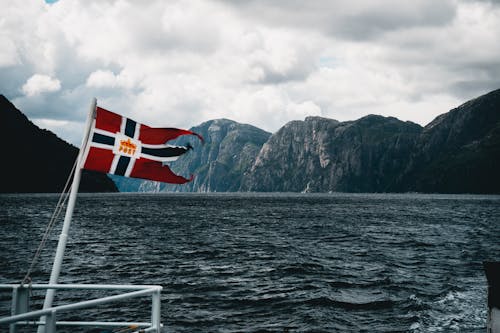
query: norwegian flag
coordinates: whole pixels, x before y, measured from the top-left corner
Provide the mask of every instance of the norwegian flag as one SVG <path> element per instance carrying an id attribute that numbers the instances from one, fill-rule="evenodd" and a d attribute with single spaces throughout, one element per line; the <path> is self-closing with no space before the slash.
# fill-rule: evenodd
<path id="1" fill-rule="evenodd" d="M 203 137 L 191 131 L 173 128 L 152 128 L 107 110 L 97 107 L 94 121 L 89 135 L 89 139 L 86 148 L 83 168 L 89 170 L 129 177 L 146 179 L 168 183 L 181 184 L 191 181 L 193 176 L 188 179 L 173 173 L 165 162 L 175 161 L 178 157 L 192 148 L 189 144 L 188 147 L 168 145 L 168 141 L 183 135 L 196 135 L 203 143 Z"/>

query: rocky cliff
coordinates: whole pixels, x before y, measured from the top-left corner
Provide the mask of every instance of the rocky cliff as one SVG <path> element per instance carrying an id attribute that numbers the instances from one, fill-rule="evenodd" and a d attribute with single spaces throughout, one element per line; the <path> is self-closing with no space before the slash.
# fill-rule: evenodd
<path id="1" fill-rule="evenodd" d="M 370 115 L 354 121 L 340 123 L 334 120 L 315 117 L 300 121 L 290 122 L 273 135 L 262 147 L 250 172 L 243 178 L 241 190 L 251 191 L 360 192 L 408 192 L 467 193 L 500 193 L 500 90 L 496 90 L 468 102 L 438 117 L 424 128 L 411 122 L 403 122 L 395 118 Z"/>
<path id="2" fill-rule="evenodd" d="M 461 193 L 500 193 L 500 89 L 467 102 L 445 114 L 439 116 L 424 128 L 415 146 L 406 168 L 401 173 L 401 180 L 395 190 L 402 190 L 409 189 L 422 192 Z"/>
<path id="3" fill-rule="evenodd" d="M 180 186 L 167 185 L 164 190 L 207 192 L 221 192 L 236 191 L 240 189 L 242 177 L 250 171 L 258 153 L 271 134 L 253 126 L 239 123 L 225 119 L 216 119 L 190 129 L 204 137 L 205 143 L 188 141 L 195 147 L 190 153 L 172 164 L 172 169 L 178 172 L 185 172 L 189 170 L 195 174 L 195 178 L 193 182 Z M 184 137 L 179 140 L 182 145 L 188 138 Z"/>
<path id="4" fill-rule="evenodd" d="M 327 192 L 332 191 L 359 192 L 385 192 L 391 190 L 395 179 L 404 167 L 422 130 L 420 126 L 413 123 L 400 121 L 395 118 L 370 115 L 355 121 L 343 122 L 311 116 L 303 121 L 294 121 L 287 124 L 271 137 L 261 150 L 250 173 L 244 178 L 242 190 L 257 191 Z"/>
<path id="5" fill-rule="evenodd" d="M 2 95 L 0 95 L 0 136 L 2 160 L 0 164 L 0 193 L 45 192 L 61 192 L 78 153 L 78 149 L 62 140 L 51 132 L 39 128 L 31 122 Z M 115 185 L 106 175 L 84 171 L 80 186 L 80 192 L 112 192 L 117 190 Z"/>

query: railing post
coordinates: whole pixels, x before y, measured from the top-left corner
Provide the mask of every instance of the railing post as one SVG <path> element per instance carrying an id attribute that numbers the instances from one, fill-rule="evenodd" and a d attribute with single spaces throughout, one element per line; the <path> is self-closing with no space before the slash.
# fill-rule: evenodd
<path id="1" fill-rule="evenodd" d="M 156 328 L 156 333 L 161 333 L 161 297 L 160 290 L 158 289 L 153 292 L 152 297 L 152 311 L 151 322 L 152 328 Z"/>
<path id="2" fill-rule="evenodd" d="M 17 307 L 19 302 L 18 297 L 18 288 L 17 286 L 12 289 L 12 295 L 11 314 L 12 316 L 17 314 Z M 9 325 L 9 332 L 12 333 L 17 333 L 17 324 L 15 323 Z"/>
<path id="3" fill-rule="evenodd" d="M 56 313 L 57 312 L 53 311 L 52 312 L 46 315 L 45 318 L 45 329 L 44 333 L 56 333 Z"/>
<path id="4" fill-rule="evenodd" d="M 12 291 L 12 300 L 11 315 L 15 315 L 24 313 L 29 312 L 29 289 L 25 287 L 19 286 L 15 286 Z M 17 325 L 18 324 L 14 323 L 9 325 L 9 333 L 17 333 Z"/>
<path id="5" fill-rule="evenodd" d="M 500 333 L 500 262 L 485 262 L 483 263 L 488 285 L 488 308 L 487 329 L 487 333 Z"/>

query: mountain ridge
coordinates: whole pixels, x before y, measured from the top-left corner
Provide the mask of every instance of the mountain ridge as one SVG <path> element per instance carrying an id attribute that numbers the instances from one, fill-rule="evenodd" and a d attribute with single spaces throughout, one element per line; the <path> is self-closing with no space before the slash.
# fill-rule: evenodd
<path id="1" fill-rule="evenodd" d="M 0 123 L 2 127 L 0 134 L 0 142 L 3 142 L 3 154 L 8 157 L 8 161 L 0 164 L 0 193 L 42 193 L 61 192 L 78 154 L 78 149 L 58 137 L 54 133 L 36 126 L 4 96 L 0 94 Z M 80 192 L 116 192 L 117 188 L 113 182 L 105 175 L 83 170 L 80 186 Z"/>
<path id="2" fill-rule="evenodd" d="M 195 174 L 194 182 L 182 185 L 175 185 L 111 176 L 121 191 L 212 192 L 259 191 L 272 192 L 280 191 L 303 192 L 419 192 L 442 193 L 500 193 L 500 126 L 500 88 L 469 101 L 437 117 L 425 126 L 395 118 L 371 114 L 355 120 L 340 122 L 334 119 L 310 115 L 303 120 L 291 120 L 274 133 L 270 133 L 251 125 L 239 123 L 225 118 L 210 120 L 190 129 L 206 137 L 204 145 L 188 136 L 177 139 L 174 144 L 190 144 L 195 148 L 171 164 L 172 171 L 184 175 Z"/>
<path id="3" fill-rule="evenodd" d="M 437 117 L 425 127 L 415 150 L 409 167 L 404 173 L 402 178 L 413 179 L 408 185 L 417 191 L 424 192 L 439 190 L 448 193 L 464 192 L 475 193 L 500 193 L 500 177 L 498 171 L 500 167 L 500 89 L 498 89 L 473 99 Z"/>
<path id="4" fill-rule="evenodd" d="M 409 122 L 404 122 L 392 117 L 386 117 L 375 115 L 368 115 L 357 120 L 344 122 L 321 117 L 307 118 L 303 121 L 293 121 L 288 123 L 275 133 L 264 145 L 256 159 L 252 172 L 244 181 L 243 190 L 254 191 L 329 192 L 331 191 L 352 192 L 384 192 L 390 189 L 390 180 L 386 179 L 382 169 L 386 171 L 392 168 L 390 163 L 401 163 L 398 154 L 408 154 L 409 150 L 405 143 L 409 136 L 414 136 L 422 129 L 419 125 Z M 386 156 L 380 152 L 382 145 L 389 156 Z"/>
<path id="5" fill-rule="evenodd" d="M 205 159 L 206 164 L 204 168 L 209 169 L 213 176 L 211 185 L 207 187 L 196 180 L 186 187 L 158 186 L 144 181 L 141 186 L 159 191 L 189 191 L 196 192 L 243 191 L 273 192 L 278 191 L 305 192 L 420 192 L 443 193 L 500 193 L 500 179 L 496 170 L 500 168 L 500 88 L 471 100 L 437 117 L 424 127 L 412 122 L 379 115 L 368 115 L 355 120 L 340 122 L 334 119 L 316 116 L 307 117 L 303 120 L 293 120 L 285 124 L 265 141 L 257 153 L 253 152 L 254 160 L 238 177 L 240 187 L 235 183 L 230 187 L 219 186 L 227 179 L 234 177 L 230 160 L 226 159 L 221 165 L 217 150 Z M 173 165 L 180 172 L 191 169 L 189 163 Z M 233 144 L 227 137 L 217 148 Z M 206 179 L 206 170 L 201 168 L 201 179 Z M 191 154 L 199 154 L 196 148 Z M 198 125 L 204 126 L 212 121 Z"/>

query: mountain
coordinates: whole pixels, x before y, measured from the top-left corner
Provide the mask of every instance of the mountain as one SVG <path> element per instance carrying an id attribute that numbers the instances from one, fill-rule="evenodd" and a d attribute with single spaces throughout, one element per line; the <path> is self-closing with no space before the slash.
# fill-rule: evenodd
<path id="1" fill-rule="evenodd" d="M 445 114 L 439 116 L 426 126 L 421 134 L 405 169 L 402 173 L 401 179 L 396 189 L 402 190 L 409 188 L 415 191 L 424 192 L 457 193 L 500 193 L 500 89 L 467 102 Z"/>
<path id="2" fill-rule="evenodd" d="M 315 117 L 300 121 L 290 122 L 270 137 L 259 153 L 251 170 L 243 179 L 241 189 L 249 191 L 362 192 L 405 192 L 409 191 L 443 193 L 500 193 L 500 90 L 496 90 L 468 102 L 449 112 L 439 116 L 424 128 L 410 122 L 403 122 L 395 118 L 369 115 L 358 120 L 340 123 L 335 120 Z"/>
<path id="3" fill-rule="evenodd" d="M 3 158 L 0 164 L 0 193 L 53 192 L 61 192 L 78 153 L 78 149 L 62 140 L 50 131 L 39 128 L 30 121 L 4 96 L 0 94 L 0 123 L 1 129 L 0 133 L 1 151 Z M 80 192 L 112 192 L 117 191 L 116 186 L 106 175 L 83 171 L 80 187 Z"/>
<path id="4" fill-rule="evenodd" d="M 385 192 L 391 189 L 394 180 L 404 167 L 422 130 L 419 125 L 409 122 L 403 122 L 395 118 L 370 115 L 355 121 L 344 122 L 318 117 L 309 117 L 302 121 L 293 121 L 285 125 L 266 142 L 258 155 L 250 173 L 244 178 L 242 189 L 250 191 L 321 192 L 335 191 L 348 192 Z"/>
<path id="5" fill-rule="evenodd" d="M 172 171 L 181 173 L 188 169 L 195 174 L 195 179 L 190 183 L 181 186 L 167 185 L 164 190 L 195 192 L 230 192 L 239 190 L 243 176 L 249 172 L 260 149 L 267 140 L 271 134 L 256 127 L 226 119 L 219 119 L 206 122 L 198 126 L 191 128 L 191 130 L 203 136 L 205 140 L 204 145 L 185 136 L 179 140 L 179 144 L 185 144 L 187 139 L 195 148 L 188 154 L 172 164 Z"/>
<path id="6" fill-rule="evenodd" d="M 257 128 L 224 119 L 209 121 L 191 129 L 205 136 L 207 142 L 203 147 L 197 142 L 191 142 L 196 148 L 171 165 L 175 172 L 187 175 L 191 172 L 197 175 L 193 183 L 177 186 L 119 178 L 119 188 L 134 191 L 175 191 L 210 192 L 232 191 L 303 192 L 424 192 L 445 193 L 500 193 L 500 107 L 500 90 L 496 90 L 468 102 L 438 117 L 424 127 L 411 122 L 405 122 L 392 117 L 370 115 L 354 121 L 341 122 L 331 119 L 311 116 L 302 121 L 291 121 L 272 135 Z M 186 137 L 178 142 L 186 144 Z"/>
<path id="7" fill-rule="evenodd" d="M 114 176 L 113 178 L 121 191 L 149 191 L 156 192 L 160 191 L 191 192 L 232 192 L 240 190 L 242 177 L 249 172 L 259 151 L 271 134 L 253 126 L 239 123 L 226 119 L 215 119 L 189 129 L 203 136 L 205 143 L 203 144 L 197 139 L 191 136 L 182 137 L 171 143 L 182 145 L 191 144 L 194 148 L 176 161 L 169 164 L 174 172 L 186 176 L 194 173 L 195 177 L 192 182 L 181 185 L 164 184 L 148 181 L 143 181 Z"/>

